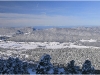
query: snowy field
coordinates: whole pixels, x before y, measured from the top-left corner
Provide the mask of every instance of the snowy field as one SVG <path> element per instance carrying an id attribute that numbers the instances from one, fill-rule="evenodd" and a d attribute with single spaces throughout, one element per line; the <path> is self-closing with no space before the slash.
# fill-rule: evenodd
<path id="1" fill-rule="evenodd" d="M 89 46 L 77 45 L 75 43 L 67 42 L 62 43 L 58 42 L 20 42 L 8 41 L 4 41 L 0 40 L 0 46 L 1 48 L 14 49 L 34 49 L 38 48 L 51 49 L 55 49 L 68 48 L 100 48 L 100 47 Z M 96 42 L 96 40 L 95 40 L 89 39 L 91 40 L 79 40 L 82 42 Z"/>

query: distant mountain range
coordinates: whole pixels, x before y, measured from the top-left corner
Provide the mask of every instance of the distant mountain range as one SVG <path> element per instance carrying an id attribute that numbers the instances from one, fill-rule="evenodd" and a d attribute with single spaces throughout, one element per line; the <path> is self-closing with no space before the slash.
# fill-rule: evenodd
<path id="1" fill-rule="evenodd" d="M 60 42 L 67 42 L 72 41 L 70 42 L 76 41 L 82 39 L 95 39 L 99 41 L 100 40 L 99 36 L 100 38 L 100 27 L 84 27 L 68 28 L 49 28 L 41 29 L 37 29 L 30 27 L 17 28 L 11 27 L 7 27 L 3 28 L 4 27 L 0 28 L 0 37 L 10 37 L 8 38 L 4 38 L 5 40 L 18 41 L 27 41 L 42 42 L 46 42 L 44 41 L 49 42 L 53 42 L 51 41 Z"/>

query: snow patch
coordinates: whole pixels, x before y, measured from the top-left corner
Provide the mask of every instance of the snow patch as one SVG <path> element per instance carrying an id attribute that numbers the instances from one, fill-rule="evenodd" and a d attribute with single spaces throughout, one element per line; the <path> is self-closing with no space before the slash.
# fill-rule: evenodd
<path id="1" fill-rule="evenodd" d="M 75 43 L 67 42 L 62 43 L 58 42 L 21 42 L 7 41 L 0 41 L 0 47 L 2 48 L 15 49 L 34 49 L 38 48 L 51 49 L 55 49 L 68 48 L 98 48 L 100 47 L 86 46 L 82 46 L 73 44 Z M 94 42 L 92 41 L 94 40 L 90 41 L 90 42 Z M 27 57 L 27 56 L 26 55 L 26 57 Z"/>
<path id="2" fill-rule="evenodd" d="M 58 68 L 58 74 L 65 73 L 65 72 L 64 68 Z"/>
<path id="3" fill-rule="evenodd" d="M 96 42 L 98 41 L 93 39 L 87 40 L 82 39 L 82 40 L 79 41 L 84 42 Z"/>
<path id="4" fill-rule="evenodd" d="M 33 72 L 32 69 L 28 69 L 28 71 L 30 74 L 31 75 L 35 74 L 33 75 L 37 74 L 36 73 L 35 69 Z"/>
<path id="5" fill-rule="evenodd" d="M 10 35 L 0 35 L 0 37 L 4 36 L 9 37 L 13 37 Z"/>

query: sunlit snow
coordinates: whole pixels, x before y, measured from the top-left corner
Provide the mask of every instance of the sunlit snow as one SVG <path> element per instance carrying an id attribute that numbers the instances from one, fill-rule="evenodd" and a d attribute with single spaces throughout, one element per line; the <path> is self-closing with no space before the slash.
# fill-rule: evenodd
<path id="1" fill-rule="evenodd" d="M 87 40 L 82 39 L 82 40 L 79 41 L 84 42 L 96 42 L 98 41 L 93 39 Z"/>
<path id="2" fill-rule="evenodd" d="M 99 47 L 85 46 L 81 46 L 73 44 L 75 43 L 67 42 L 62 43 L 58 42 L 21 42 L 7 41 L 0 41 L 0 47 L 3 48 L 16 49 L 32 49 L 41 48 L 50 49 L 54 49 L 67 48 L 99 48 Z"/>

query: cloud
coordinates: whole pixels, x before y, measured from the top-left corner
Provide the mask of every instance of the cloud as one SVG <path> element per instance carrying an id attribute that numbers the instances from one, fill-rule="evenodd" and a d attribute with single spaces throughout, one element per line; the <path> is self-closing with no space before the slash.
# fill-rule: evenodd
<path id="1" fill-rule="evenodd" d="M 90 25 L 94 25 L 92 24 L 97 25 L 99 25 L 99 20 L 89 20 L 85 19 L 87 20 L 80 18 L 82 17 L 72 16 L 65 16 L 59 15 L 51 16 L 43 14 L 39 15 L 25 14 L 10 13 L 0 13 L 0 26 L 11 26 L 15 27 L 20 26 L 75 26 Z"/>

